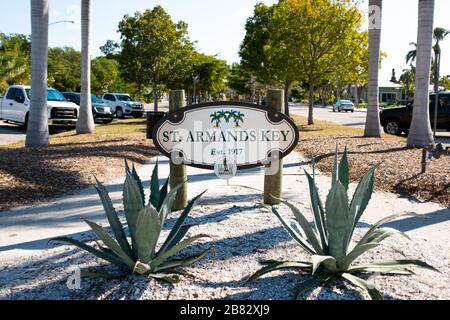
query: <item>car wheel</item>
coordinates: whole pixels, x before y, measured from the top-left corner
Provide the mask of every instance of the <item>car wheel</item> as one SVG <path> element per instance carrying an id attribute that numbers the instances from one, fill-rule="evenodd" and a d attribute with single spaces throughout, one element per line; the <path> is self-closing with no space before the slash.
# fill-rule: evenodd
<path id="1" fill-rule="evenodd" d="M 22 126 L 25 131 L 26 132 L 28 128 L 29 117 L 29 113 L 27 113 L 25 117 L 25 121 Z"/>
<path id="2" fill-rule="evenodd" d="M 384 124 L 384 129 L 385 133 L 393 135 L 401 135 L 402 131 L 402 130 L 398 121 L 394 119 L 390 120 L 389 119 L 385 125 Z"/>
<path id="3" fill-rule="evenodd" d="M 121 108 L 117 108 L 116 113 L 117 118 L 123 119 L 125 117 L 122 109 Z"/>

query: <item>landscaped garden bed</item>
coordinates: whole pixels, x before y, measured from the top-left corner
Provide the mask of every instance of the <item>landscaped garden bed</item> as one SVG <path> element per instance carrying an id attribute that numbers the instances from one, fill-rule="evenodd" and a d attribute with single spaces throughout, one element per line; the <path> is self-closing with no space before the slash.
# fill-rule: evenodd
<path id="1" fill-rule="evenodd" d="M 428 162 L 426 174 L 421 174 L 422 149 L 411 149 L 406 147 L 406 140 L 402 137 L 398 137 L 385 135 L 382 139 L 372 138 L 363 138 L 363 130 L 350 128 L 323 121 L 317 121 L 315 126 L 307 126 L 306 118 L 299 116 L 294 116 L 300 129 L 300 142 L 297 149 L 304 156 L 309 159 L 315 157 L 318 170 L 330 174 L 332 169 L 333 157 L 337 142 L 342 150 L 346 145 L 349 153 L 351 180 L 356 182 L 370 168 L 375 165 L 379 165 L 377 173 L 376 184 L 377 189 L 400 194 L 421 201 L 430 201 L 439 203 L 446 207 L 450 207 L 450 157 L 446 156 Z"/>
<path id="2" fill-rule="evenodd" d="M 123 175 L 123 168 L 124 158 L 133 161 L 137 165 L 147 162 L 156 152 L 151 141 L 145 139 L 145 120 L 126 120 L 121 122 L 97 127 L 96 135 L 76 135 L 74 131 L 57 134 L 51 137 L 49 147 L 38 149 L 25 149 L 21 143 L 0 147 L 0 212 L 18 206 L 34 204 L 74 191 L 91 186 L 95 183 L 94 174 L 100 181 L 108 181 Z"/>

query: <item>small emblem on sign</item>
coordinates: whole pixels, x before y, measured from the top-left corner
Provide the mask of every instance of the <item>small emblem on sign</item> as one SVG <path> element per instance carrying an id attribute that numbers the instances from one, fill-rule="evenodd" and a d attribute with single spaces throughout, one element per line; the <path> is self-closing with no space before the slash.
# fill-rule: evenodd
<path id="1" fill-rule="evenodd" d="M 222 158 L 217 160 L 215 164 L 214 169 L 216 176 L 222 179 L 228 180 L 232 178 L 236 175 L 237 171 L 237 166 L 234 160 L 230 158 L 224 157 Z"/>

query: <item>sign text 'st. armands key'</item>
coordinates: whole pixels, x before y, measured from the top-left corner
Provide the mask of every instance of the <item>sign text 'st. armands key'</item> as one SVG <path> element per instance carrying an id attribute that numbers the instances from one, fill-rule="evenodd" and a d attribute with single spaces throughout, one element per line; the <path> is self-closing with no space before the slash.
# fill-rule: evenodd
<path id="1" fill-rule="evenodd" d="M 270 108 L 251 104 L 228 102 L 218 102 L 220 103 L 203 104 L 185 108 L 170 113 L 156 125 L 153 133 L 155 145 L 164 155 L 173 159 L 179 159 L 181 164 L 208 169 L 214 169 L 217 164 L 228 161 L 240 169 L 260 166 L 268 164 L 273 160 L 281 159 L 293 151 L 299 140 L 299 132 L 294 122 L 287 116 Z"/>

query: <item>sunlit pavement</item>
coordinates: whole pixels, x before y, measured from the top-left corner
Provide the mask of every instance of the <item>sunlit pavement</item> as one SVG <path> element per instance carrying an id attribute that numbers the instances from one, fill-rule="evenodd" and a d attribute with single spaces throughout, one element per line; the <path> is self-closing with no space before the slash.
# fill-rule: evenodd
<path id="1" fill-rule="evenodd" d="M 333 112 L 331 107 L 314 107 L 314 115 L 315 119 L 333 122 L 334 123 L 354 128 L 364 128 L 366 119 L 366 112 L 362 110 L 359 110 L 353 113 L 349 112 Z M 300 104 L 290 104 L 290 113 L 303 116 L 308 116 L 308 106 Z M 441 142 L 446 144 L 450 144 L 450 132 L 437 132 L 437 138 L 438 142 Z"/>
<path id="2" fill-rule="evenodd" d="M 17 125 L 9 124 L 3 121 L 0 121 L 0 145 L 2 144 L 6 144 L 15 143 L 25 139 L 25 129 L 22 127 Z"/>

